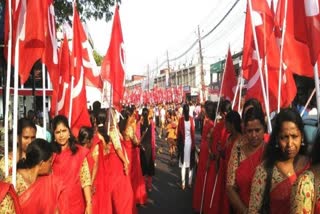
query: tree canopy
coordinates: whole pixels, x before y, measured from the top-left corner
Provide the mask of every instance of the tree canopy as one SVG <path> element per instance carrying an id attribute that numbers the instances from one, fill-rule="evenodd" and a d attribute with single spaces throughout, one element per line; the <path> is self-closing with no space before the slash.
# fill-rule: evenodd
<path id="1" fill-rule="evenodd" d="M 82 18 L 87 20 L 91 18 L 97 19 L 101 19 L 105 18 L 106 21 L 109 21 L 112 17 L 113 13 L 114 12 L 110 11 L 110 7 L 114 6 L 116 2 L 120 2 L 120 0 L 77 0 L 77 8 Z M 58 25 L 64 22 L 65 21 L 70 21 L 70 17 L 72 17 L 73 11 L 72 5 L 72 1 L 60 0 L 55 0 L 54 2 L 56 18 L 58 23 Z"/>

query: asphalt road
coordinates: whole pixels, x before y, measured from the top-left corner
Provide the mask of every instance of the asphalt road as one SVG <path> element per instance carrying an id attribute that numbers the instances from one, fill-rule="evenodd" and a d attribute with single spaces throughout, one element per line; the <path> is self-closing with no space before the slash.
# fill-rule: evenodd
<path id="1" fill-rule="evenodd" d="M 148 193 L 148 201 L 146 205 L 138 208 L 139 214 L 164 214 L 162 213 L 169 214 L 193 214 L 192 207 L 192 195 L 193 189 L 186 188 L 185 190 L 181 190 L 180 175 L 180 170 L 177 159 L 172 167 L 169 163 L 170 159 L 168 152 L 168 147 L 164 140 L 157 138 L 157 151 L 160 147 L 162 151 L 161 153 L 157 152 L 155 177 L 154 175 L 153 180 L 153 187 L 152 191 Z M 199 142 L 200 135 L 196 135 L 196 140 Z"/>

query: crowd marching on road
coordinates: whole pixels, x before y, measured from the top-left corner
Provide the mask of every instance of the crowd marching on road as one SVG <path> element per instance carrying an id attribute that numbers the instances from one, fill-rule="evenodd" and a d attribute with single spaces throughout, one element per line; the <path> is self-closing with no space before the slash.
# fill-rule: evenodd
<path id="1" fill-rule="evenodd" d="M 13 163 L 13 152 L 9 153 L 9 175 L 5 176 L 5 166 L 4 157 L 0 161 L 0 213 L 117 213 L 121 214 L 138 213 L 314 213 L 320 213 L 319 194 L 319 156 L 320 134 L 316 135 L 313 150 L 307 153 L 303 121 L 298 111 L 294 108 L 283 109 L 273 117 L 272 133 L 267 133 L 264 110 L 258 100 L 250 99 L 244 103 L 241 114 L 231 109 L 231 103 L 227 100 L 222 100 L 219 106 L 216 102 L 208 101 L 202 104 L 184 103 L 180 105 L 172 104 L 153 106 L 124 106 L 120 113 L 111 108 L 101 109 L 99 102 L 95 103 L 91 116 L 92 127 L 82 127 L 77 135 L 71 132 L 67 117 L 59 115 L 52 119 L 50 142 L 45 138 L 37 138 L 36 116 L 20 118 L 18 125 L 18 140 L 17 163 Z M 17 164 L 16 183 L 14 189 L 11 184 L 13 176 L 11 169 L 13 164 Z"/>

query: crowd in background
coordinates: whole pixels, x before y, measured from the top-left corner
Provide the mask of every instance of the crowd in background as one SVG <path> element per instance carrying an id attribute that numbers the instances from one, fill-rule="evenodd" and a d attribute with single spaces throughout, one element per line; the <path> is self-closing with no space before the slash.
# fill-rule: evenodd
<path id="1" fill-rule="evenodd" d="M 13 153 L 9 153 L 9 175 L 5 176 L 4 157 L 0 161 L 0 213 L 137 213 L 137 206 L 147 206 L 148 192 L 153 191 L 152 178 L 155 174 L 157 151 L 161 153 L 163 149 L 168 149 L 171 167 L 175 165 L 177 159 L 180 170 L 180 187 L 182 191 L 188 188 L 193 190 L 192 207 L 196 213 L 320 213 L 319 167 L 320 131 L 314 139 L 312 151 L 307 153 L 303 121 L 298 111 L 294 108 L 283 109 L 272 118 L 272 131 L 268 134 L 264 109 L 256 99 L 249 99 L 243 104 L 241 112 L 232 110 L 229 100 L 223 100 L 219 103 L 208 101 L 201 103 L 166 104 L 143 106 L 123 106 L 121 113 L 112 108 L 102 109 L 99 102 L 95 102 L 91 113 L 91 127 L 82 127 L 78 133 L 72 133 L 68 119 L 60 114 L 53 118 L 50 125 L 51 132 L 42 130 L 33 111 L 29 111 L 27 116 L 18 121 L 18 140 L 17 163 L 13 163 Z M 15 189 L 12 185 L 12 165 L 17 164 L 16 182 Z M 167 143 L 167 148 L 160 147 L 156 142 L 156 137 Z M 201 138 L 200 142 L 196 142 L 195 134 L 200 132 Z"/>

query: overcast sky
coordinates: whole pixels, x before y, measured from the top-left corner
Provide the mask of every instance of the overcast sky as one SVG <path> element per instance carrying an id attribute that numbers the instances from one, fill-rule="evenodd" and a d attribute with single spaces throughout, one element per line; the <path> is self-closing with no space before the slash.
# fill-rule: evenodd
<path id="1" fill-rule="evenodd" d="M 169 58 L 173 58 L 179 55 L 187 49 L 197 38 L 197 26 L 200 25 L 202 35 L 206 34 L 223 16 L 232 6 L 235 0 L 134 0 L 123 0 L 120 9 L 120 16 L 124 40 L 126 48 L 126 55 L 127 75 L 146 73 L 148 64 L 151 69 L 166 59 L 166 52 L 168 49 Z M 218 28 L 203 42 L 205 59 L 206 58 L 213 62 L 218 60 L 226 55 L 228 44 L 237 49 L 242 46 L 244 13 L 246 0 L 241 0 L 222 25 Z M 112 21 L 108 23 L 104 21 L 89 21 L 88 26 L 95 45 L 95 49 L 102 55 L 105 55 L 108 47 L 110 38 Z M 187 61 L 197 57 L 198 53 L 198 45 L 191 51 L 182 60 Z M 181 64 L 181 59 L 180 60 L 171 64 Z"/>

